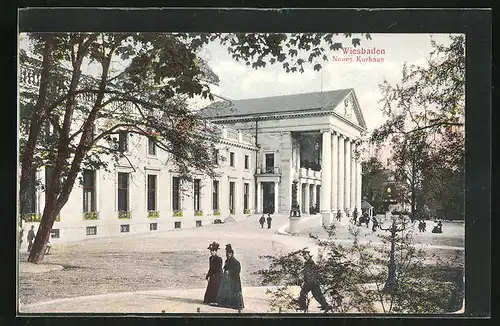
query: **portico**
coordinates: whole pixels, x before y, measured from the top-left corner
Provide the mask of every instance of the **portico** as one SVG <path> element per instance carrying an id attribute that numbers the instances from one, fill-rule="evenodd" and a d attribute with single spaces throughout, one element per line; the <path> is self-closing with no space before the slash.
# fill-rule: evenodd
<path id="1" fill-rule="evenodd" d="M 360 211 L 361 201 L 361 166 L 356 154 L 359 145 L 358 141 L 366 127 L 354 90 L 346 89 L 334 91 L 232 101 L 231 109 L 210 108 L 204 109 L 204 115 L 213 122 L 222 124 L 249 133 L 255 133 L 256 145 L 259 149 L 256 161 L 255 177 L 257 187 L 256 212 L 289 214 L 291 208 L 292 182 L 297 181 L 297 200 L 302 214 L 310 214 L 318 206 L 324 226 L 329 224 L 340 209 L 342 217 L 352 213 L 356 206 Z"/>

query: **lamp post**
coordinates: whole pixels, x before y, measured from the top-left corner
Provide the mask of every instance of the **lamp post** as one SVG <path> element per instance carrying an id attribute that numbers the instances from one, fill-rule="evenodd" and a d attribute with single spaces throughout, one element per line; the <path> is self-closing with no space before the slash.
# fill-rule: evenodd
<path id="1" fill-rule="evenodd" d="M 289 220 L 289 233 L 293 235 L 299 233 L 298 226 L 298 222 L 301 218 L 300 207 L 298 203 L 297 196 L 297 188 L 298 180 L 294 180 L 292 183 L 292 200 L 290 213 Z"/>
<path id="2" fill-rule="evenodd" d="M 388 268 L 388 276 L 383 289 L 384 292 L 391 292 L 395 289 L 397 281 L 396 274 L 395 250 L 396 238 L 397 232 L 403 231 L 405 227 L 405 223 L 402 223 L 402 228 L 398 228 L 396 221 L 396 216 L 391 214 L 390 209 L 390 205 L 396 204 L 398 202 L 393 198 L 390 186 L 386 189 L 384 202 L 383 203 L 386 214 L 386 219 L 390 214 L 392 222 L 390 228 L 380 228 L 385 231 L 390 231 L 391 235 L 391 243 L 390 258 Z"/>

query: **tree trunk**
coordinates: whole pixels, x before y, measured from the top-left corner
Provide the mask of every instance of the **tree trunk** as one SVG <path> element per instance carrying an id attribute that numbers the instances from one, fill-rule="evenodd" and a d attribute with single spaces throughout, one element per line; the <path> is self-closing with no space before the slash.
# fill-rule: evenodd
<path id="1" fill-rule="evenodd" d="M 54 179 L 47 194 L 47 198 L 44 211 L 34 245 L 29 257 L 28 261 L 35 263 L 39 263 L 43 258 L 45 245 L 49 238 L 51 229 L 57 215 L 68 200 L 85 156 L 91 147 L 92 143 L 92 136 L 93 128 L 98 111 L 101 107 L 104 96 L 110 61 L 109 60 L 103 64 L 103 72 L 96 101 L 88 117 L 84 123 L 84 129 L 73 159 L 70 170 L 64 183 L 60 185 L 60 179 L 63 167 L 67 164 L 69 141 L 69 129 L 71 125 L 71 120 L 67 118 L 72 115 L 74 108 L 75 95 L 69 96 L 66 112 L 64 128 L 60 136 L 58 156 L 54 170 Z M 78 63 L 81 65 L 81 59 Z M 73 92 L 76 88 L 76 84 Z"/>
<path id="2" fill-rule="evenodd" d="M 21 170 L 19 194 L 19 204 L 25 202 L 27 190 L 34 167 L 33 164 L 33 158 L 36 145 L 43 121 L 44 121 L 44 109 L 46 101 L 50 68 L 50 59 L 53 35 L 49 33 L 45 35 L 45 42 L 40 80 L 40 85 L 37 100 L 30 122 L 30 128 L 27 142 L 21 155 Z"/>
<path id="3" fill-rule="evenodd" d="M 55 218 L 63 205 L 58 205 L 58 197 L 61 193 L 61 183 L 63 168 L 66 166 L 69 155 L 69 134 L 71 126 L 71 120 L 74 111 L 76 98 L 76 91 L 79 81 L 81 73 L 81 66 L 85 52 L 79 48 L 76 59 L 73 65 L 73 69 L 71 81 L 68 90 L 68 98 L 65 107 L 65 114 L 63 127 L 59 136 L 58 151 L 53 173 L 52 180 L 46 191 L 46 198 L 44 210 L 33 246 L 27 261 L 38 264 L 43 258 L 45 246 L 50 236 L 50 234 Z"/>

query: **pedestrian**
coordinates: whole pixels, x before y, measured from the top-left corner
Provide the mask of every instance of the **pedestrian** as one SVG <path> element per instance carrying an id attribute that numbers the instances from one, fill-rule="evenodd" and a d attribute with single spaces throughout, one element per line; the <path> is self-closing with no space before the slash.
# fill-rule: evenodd
<path id="1" fill-rule="evenodd" d="M 426 232 L 426 223 L 422 218 L 422 232 Z"/>
<path id="2" fill-rule="evenodd" d="M 263 227 L 265 222 L 265 218 L 264 213 L 263 213 L 259 220 L 259 222 L 261 226 L 262 229 Z"/>
<path id="3" fill-rule="evenodd" d="M 307 310 L 307 305 L 306 301 L 308 293 L 311 292 L 314 298 L 320 305 L 321 310 L 325 312 L 332 308 L 327 302 L 321 290 L 320 285 L 321 282 L 320 277 L 319 269 L 317 265 L 314 261 L 309 251 L 305 250 L 302 253 L 305 260 L 303 273 L 304 277 L 303 282 L 300 293 L 299 298 L 293 301 L 299 306 L 299 309 L 304 311 Z"/>
<path id="4" fill-rule="evenodd" d="M 270 229 L 271 227 L 272 219 L 270 213 L 268 213 L 267 222 L 267 228 Z"/>
<path id="5" fill-rule="evenodd" d="M 35 238 L 34 226 L 33 224 L 28 232 L 27 238 L 28 242 L 28 247 L 27 252 L 30 252 L 33 246 L 33 241 Z"/>
<path id="6" fill-rule="evenodd" d="M 358 214 L 357 207 L 356 206 L 353 212 L 353 216 L 354 224 L 355 225 L 357 224 Z M 361 219 L 359 222 L 359 225 L 361 225 Z"/>
<path id="7" fill-rule="evenodd" d="M 226 261 L 223 270 L 224 272 L 221 284 L 217 296 L 217 304 L 220 306 L 238 309 L 244 308 L 240 275 L 241 271 L 241 265 L 238 260 L 234 256 L 234 251 L 231 245 L 227 244 L 225 249 L 226 251 Z"/>
<path id="8" fill-rule="evenodd" d="M 369 226 L 369 223 L 370 219 L 368 213 L 365 213 L 365 218 L 366 228 L 370 227 Z"/>
<path id="9" fill-rule="evenodd" d="M 372 223 L 373 223 L 372 227 L 372 231 L 375 232 L 377 227 L 379 227 L 379 224 L 376 218 L 374 217 L 376 216 L 372 217 Z"/>
<path id="10" fill-rule="evenodd" d="M 218 256 L 217 252 L 219 249 L 219 243 L 213 242 L 206 248 L 210 250 L 209 265 L 209 270 L 207 273 L 205 278 L 208 282 L 203 302 L 209 304 L 216 304 L 217 300 L 217 295 L 221 281 L 222 277 L 222 258 Z"/>
<path id="11" fill-rule="evenodd" d="M 339 221 L 340 223 L 341 219 L 341 211 L 340 208 L 337 212 L 337 221 Z"/>
<path id="12" fill-rule="evenodd" d="M 442 225 L 443 227 L 441 220 L 439 220 L 438 223 L 438 227 L 439 233 L 442 233 Z"/>
<path id="13" fill-rule="evenodd" d="M 50 242 L 50 241 L 49 239 L 45 247 L 45 251 L 44 253 L 45 255 L 49 255 L 51 254 L 51 250 L 52 246 Z"/>

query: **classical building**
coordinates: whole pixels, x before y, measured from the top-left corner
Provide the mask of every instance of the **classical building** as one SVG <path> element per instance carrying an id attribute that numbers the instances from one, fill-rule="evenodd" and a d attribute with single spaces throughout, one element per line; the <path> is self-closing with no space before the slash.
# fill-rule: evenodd
<path id="1" fill-rule="evenodd" d="M 329 223 L 333 215 L 339 211 L 344 215 L 350 213 L 356 208 L 361 209 L 361 164 L 356 154 L 362 132 L 366 130 L 366 124 L 353 88 L 331 91 L 231 101 L 225 105 L 216 104 L 202 110 L 202 116 L 214 123 L 232 127 L 254 135 L 258 149 L 255 162 L 256 213 L 288 214 L 291 209 L 292 181 L 298 182 L 298 200 L 302 213 L 307 214 L 319 210 L 323 216 L 324 223 Z"/>

